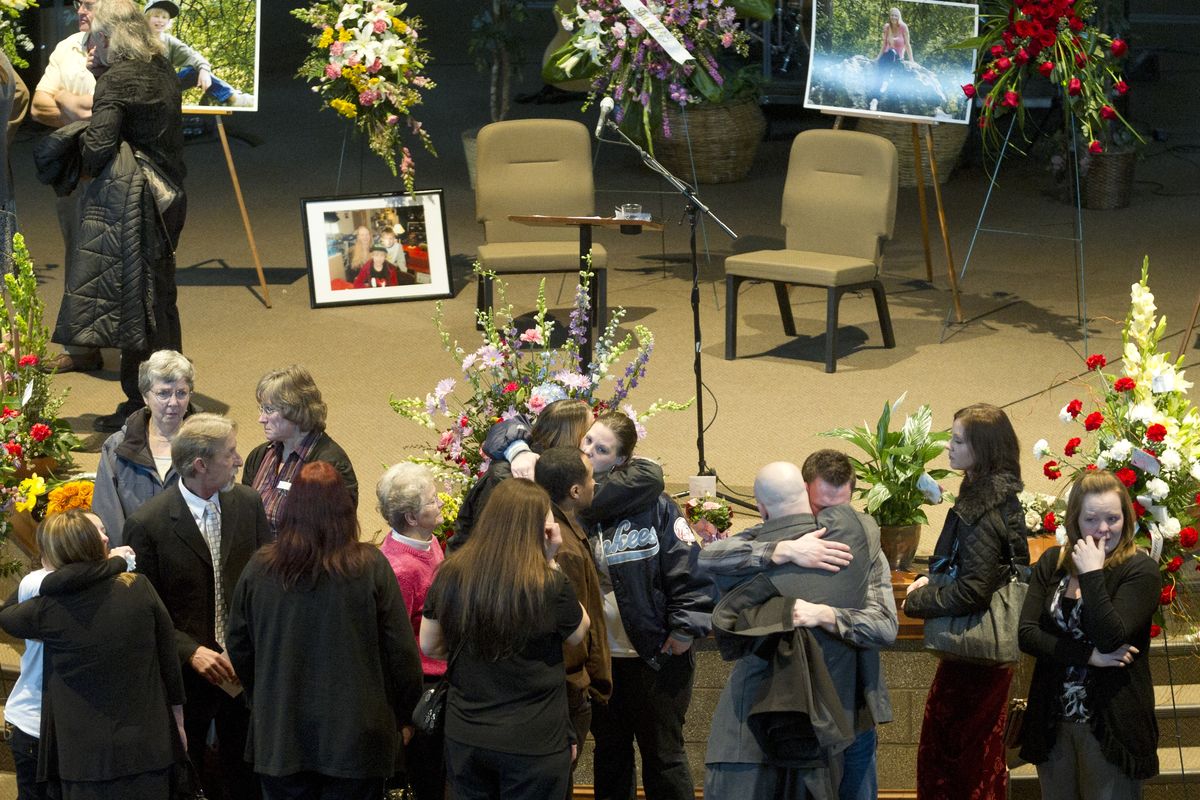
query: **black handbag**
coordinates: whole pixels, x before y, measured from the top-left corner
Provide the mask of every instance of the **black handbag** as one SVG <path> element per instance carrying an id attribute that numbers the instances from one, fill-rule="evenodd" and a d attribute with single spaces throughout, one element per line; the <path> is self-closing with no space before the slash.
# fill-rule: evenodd
<path id="1" fill-rule="evenodd" d="M 464 642 L 460 642 L 448 662 L 446 672 L 435 685 L 425 690 L 414 708 L 412 716 L 413 724 L 417 731 L 428 736 L 441 737 L 443 733 L 446 704 L 449 687 L 449 674 L 455 660 L 461 651 Z"/>
<path id="2" fill-rule="evenodd" d="M 997 665 L 1014 663 L 1020 659 L 1017 630 L 1021 609 L 1028 590 L 1028 568 L 1017 564 L 1009 543 L 1006 539 L 1001 545 L 1008 557 L 1005 583 L 992 594 L 987 608 L 967 615 L 935 617 L 924 620 L 924 648 L 955 659 L 976 663 Z M 947 573 L 935 573 L 928 576 L 932 585 L 944 585 L 952 580 Z M 950 558 L 952 564 L 957 551 L 957 539 Z"/>

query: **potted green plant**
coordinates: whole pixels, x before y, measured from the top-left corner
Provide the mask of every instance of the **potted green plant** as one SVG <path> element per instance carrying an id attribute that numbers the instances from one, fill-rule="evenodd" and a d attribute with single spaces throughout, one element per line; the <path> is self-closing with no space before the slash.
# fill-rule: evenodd
<path id="1" fill-rule="evenodd" d="M 484 7 L 472 20 L 468 48 L 479 71 L 489 74 L 489 122 L 498 122 L 506 119 L 511 109 L 513 77 L 517 68 L 523 64 L 520 32 L 527 19 L 525 3 L 521 0 L 484 0 Z M 473 191 L 476 184 L 476 139 L 480 128 L 472 127 L 461 133 L 470 184 Z"/>
<path id="2" fill-rule="evenodd" d="M 924 404 L 906 418 L 900 430 L 891 430 L 892 417 L 905 398 L 905 393 L 893 404 L 886 403 L 875 427 L 839 428 L 820 434 L 850 442 L 863 450 L 864 458 L 850 458 L 857 477 L 856 495 L 865 501 L 866 512 L 876 520 L 880 527 L 883 547 L 892 569 L 907 570 L 911 565 L 920 536 L 920 526 L 929 522 L 923 506 L 940 502 L 942 494 L 935 481 L 952 474 L 950 469 L 929 467 L 930 462 L 942 454 L 950 437 L 949 430 L 933 430 L 931 408 Z"/>

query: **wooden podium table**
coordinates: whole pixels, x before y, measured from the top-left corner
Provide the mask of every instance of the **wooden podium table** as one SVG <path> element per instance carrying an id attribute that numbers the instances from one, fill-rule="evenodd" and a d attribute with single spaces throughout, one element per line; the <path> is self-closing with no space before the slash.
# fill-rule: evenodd
<path id="1" fill-rule="evenodd" d="M 592 216 L 508 215 L 510 221 L 535 227 L 577 227 L 579 231 L 579 271 L 591 271 L 588 257 L 592 247 L 592 231 L 594 227 L 619 229 L 622 233 L 635 234 L 643 230 L 662 231 L 663 223 L 650 220 Z M 595 325 L 598 333 L 602 333 L 607 320 L 606 280 L 597 280 L 592 282 L 589 293 L 591 306 L 590 311 L 590 321 L 581 350 L 581 357 L 585 370 L 592 359 L 593 335 L 590 328 Z"/>

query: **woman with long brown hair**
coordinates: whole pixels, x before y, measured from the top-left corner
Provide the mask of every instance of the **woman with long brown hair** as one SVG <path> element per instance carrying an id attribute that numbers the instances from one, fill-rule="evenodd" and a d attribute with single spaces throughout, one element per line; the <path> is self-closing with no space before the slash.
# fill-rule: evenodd
<path id="1" fill-rule="evenodd" d="M 392 568 L 377 548 L 359 541 L 355 507 L 338 471 L 327 462 L 305 463 L 292 487 L 280 523 L 278 539 L 255 554 L 242 574 L 230 605 L 227 651 L 252 707 L 252 761 L 266 799 L 293 797 L 303 790 L 334 792 L 341 798 L 377 798 L 394 770 L 400 726 L 408 722 L 421 688 L 421 664 L 410 624 Z"/>
<path id="2" fill-rule="evenodd" d="M 503 452 L 512 440 L 521 441 L 528 436 L 527 448 L 535 454 L 556 446 L 577 446 L 592 423 L 592 413 L 587 403 L 578 399 L 561 399 L 547 404 L 530 425 L 524 419 L 513 419 L 510 430 L 507 426 L 495 426 L 483 447 L 485 452 Z M 454 527 L 454 535 L 448 540 L 448 551 L 454 552 L 466 543 L 491 493 L 500 482 L 515 475 L 533 479 L 532 464 L 522 471 L 513 469 L 507 460 L 494 459 L 485 474 L 470 488 L 459 510 Z"/>
<path id="3" fill-rule="evenodd" d="M 934 585 L 924 576 L 911 583 L 903 608 L 911 617 L 926 618 L 967 615 L 987 609 L 993 594 L 1007 581 L 1011 564 L 1027 565 L 1029 561 L 1024 514 L 1016 494 L 1022 489 L 1018 439 L 1004 410 L 989 404 L 976 404 L 959 410 L 954 417 L 949 453 L 950 466 L 965 473 L 959 494 L 947 517 L 930 563 L 931 572 L 943 574 L 944 581 Z M 979 664 L 945 658 L 939 662 L 926 704 L 917 757 L 917 791 L 922 800 L 1001 800 L 1006 797 L 1007 773 L 1003 740 L 1008 690 L 1012 676 L 1012 664 Z"/>
<path id="4" fill-rule="evenodd" d="M 1132 501 L 1124 485 L 1107 470 L 1084 474 L 1072 488 L 1065 517 L 1067 544 L 1046 550 L 1033 571 L 1019 626 L 1020 648 L 1036 658 L 1022 734 L 1021 757 L 1036 764 L 1044 798 L 1140 798 L 1142 781 L 1158 774 L 1157 739 L 1153 688 L 1148 658 L 1151 621 L 1160 599 L 1159 571 L 1155 561 L 1137 549 L 1134 539 L 1136 524 Z"/>
<path id="5" fill-rule="evenodd" d="M 591 623 L 568 582 L 552 562 L 561 538 L 546 491 L 529 480 L 514 478 L 497 485 L 468 543 L 443 563 L 426 598 L 421 635 L 422 650 L 430 657 L 448 659 L 449 684 L 445 726 L 447 770 L 454 797 L 460 800 L 477 798 L 542 800 L 567 796 L 570 764 L 576 749 L 569 724 L 562 645 L 581 642 Z"/>

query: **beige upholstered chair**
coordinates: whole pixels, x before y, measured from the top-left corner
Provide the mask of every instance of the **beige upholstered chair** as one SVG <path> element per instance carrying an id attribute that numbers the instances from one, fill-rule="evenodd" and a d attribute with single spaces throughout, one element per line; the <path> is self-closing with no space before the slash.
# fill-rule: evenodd
<path id="1" fill-rule="evenodd" d="M 844 292 L 869 288 L 873 292 L 885 347 L 892 348 L 895 344 L 885 293 L 878 278 L 882 260 L 882 242 L 893 235 L 897 196 L 897 156 L 895 148 L 887 139 L 870 134 L 837 130 L 808 130 L 797 135 L 792 146 L 783 197 L 781 221 L 786 229 L 785 250 L 751 252 L 728 257 L 725 262 L 727 290 L 726 360 L 736 358 L 737 299 L 740 284 L 747 279 L 773 282 L 786 335 L 797 335 L 788 295 L 788 284 L 821 287 L 827 290 L 826 372 L 835 372 L 839 301 Z"/>
<path id="2" fill-rule="evenodd" d="M 498 274 L 568 272 L 579 271 L 580 232 L 577 227 L 533 227 L 509 221 L 509 215 L 587 216 L 595 213 L 590 133 L 579 121 L 532 119 L 496 122 L 481 129 L 477 139 L 476 217 L 484 225 L 485 244 L 478 248 L 478 260 L 483 268 Z M 603 329 L 606 298 L 606 251 L 596 243 L 591 247 L 592 269 L 595 274 L 593 296 L 596 312 L 592 321 Z M 478 307 L 485 310 L 492 307 L 492 281 L 486 277 L 479 282 Z"/>

